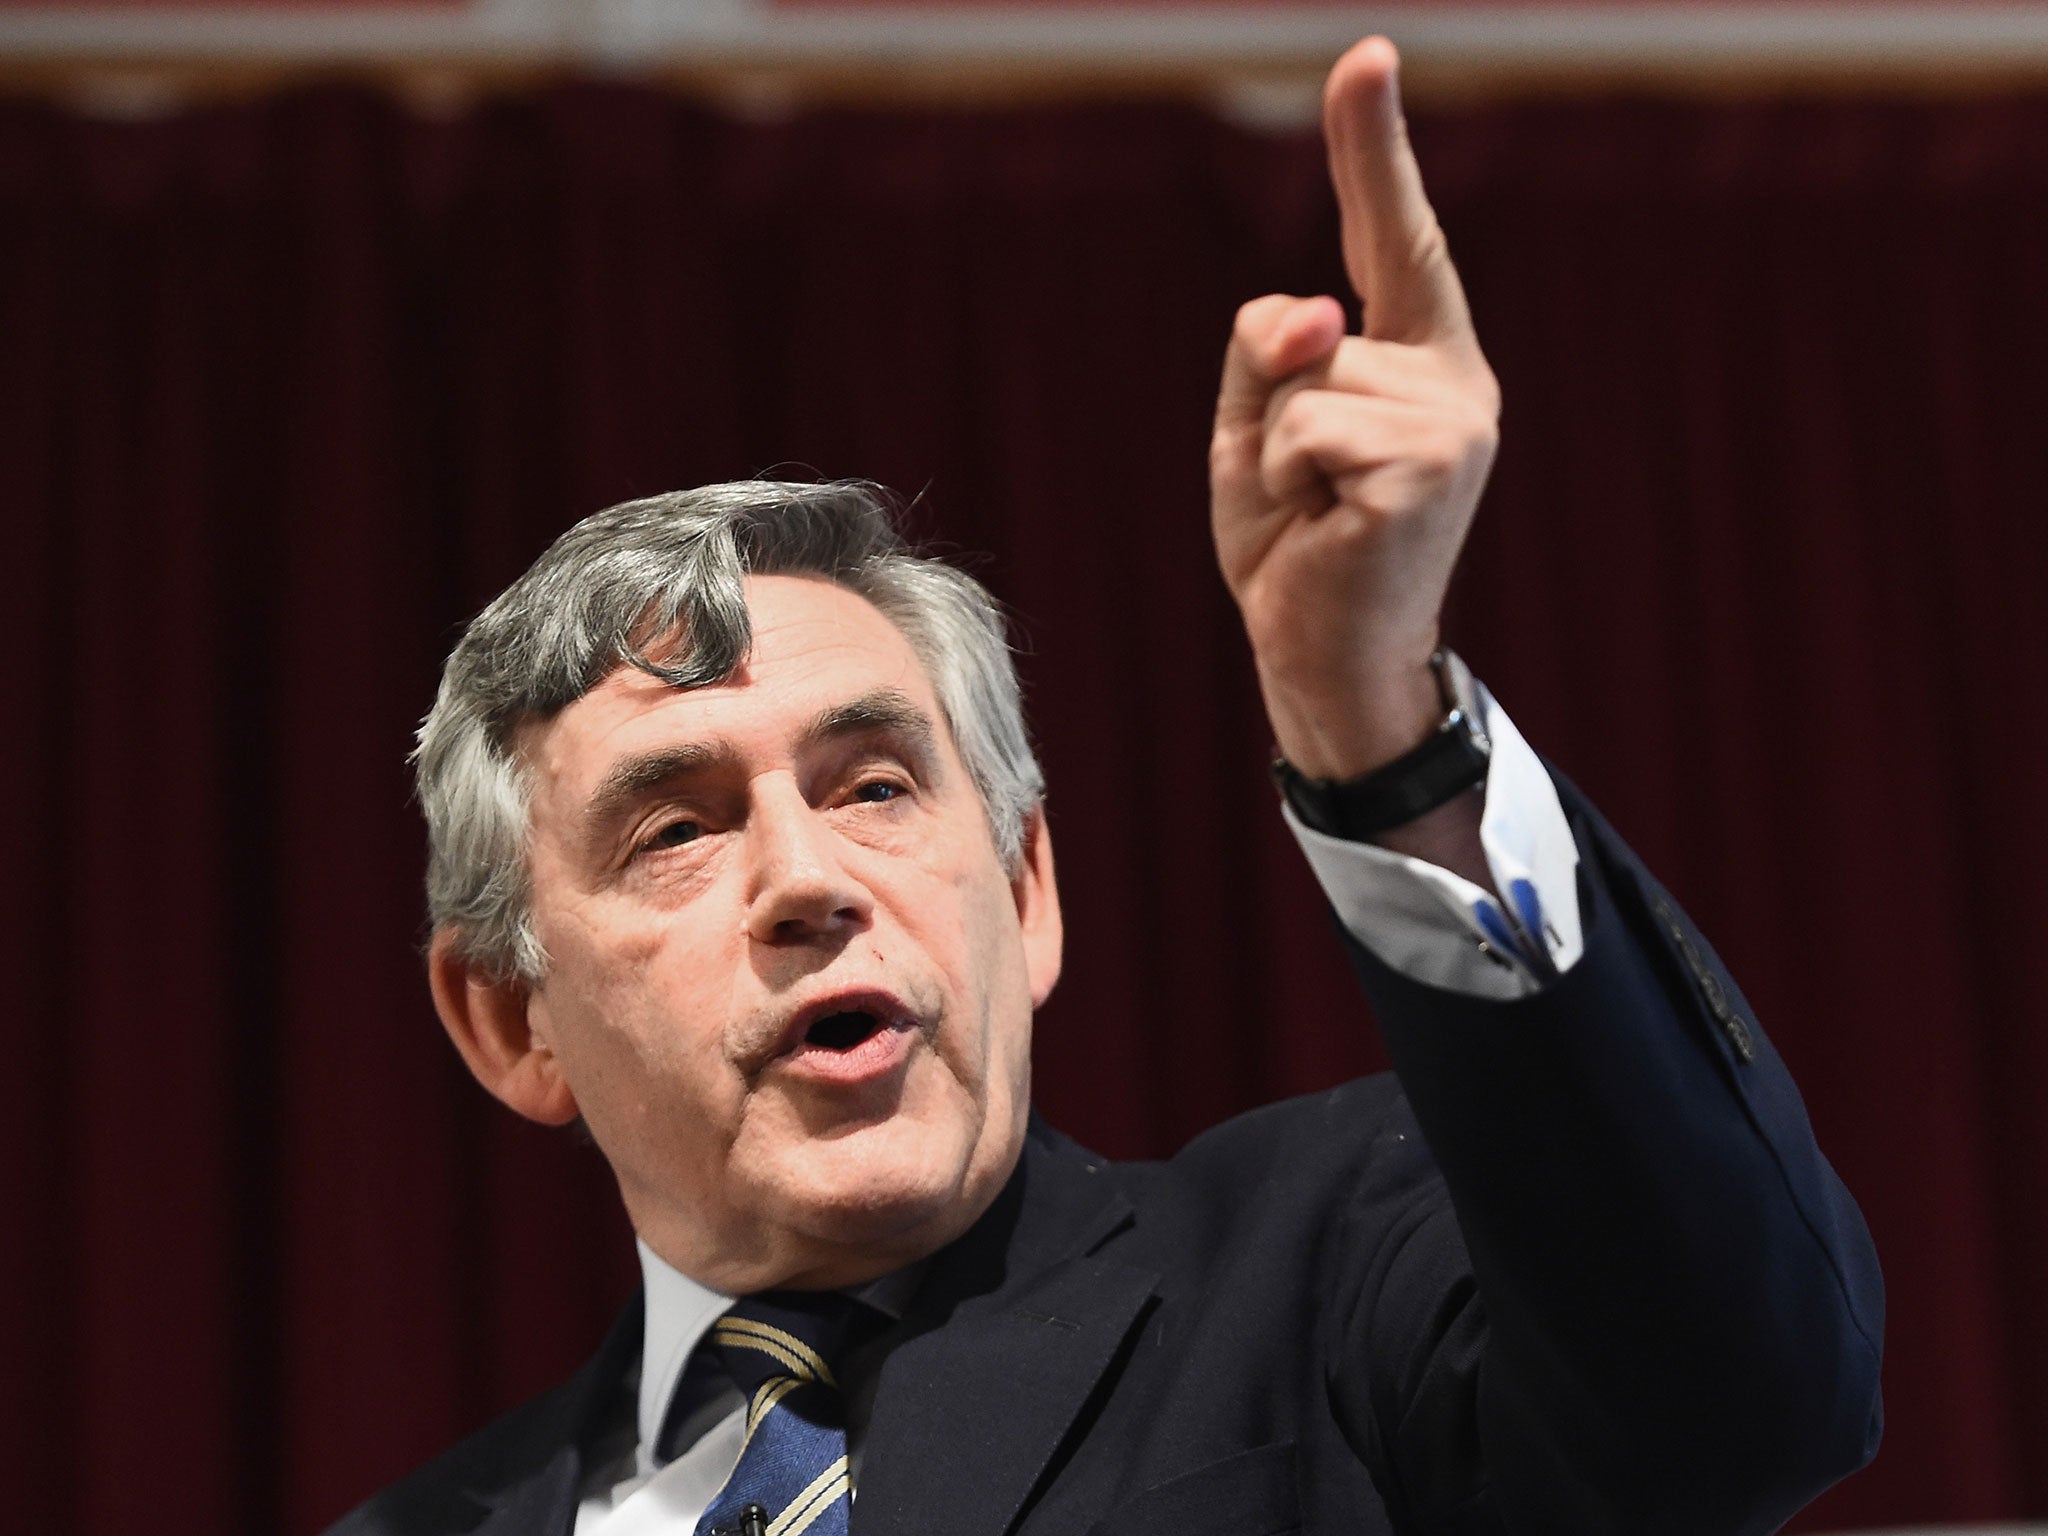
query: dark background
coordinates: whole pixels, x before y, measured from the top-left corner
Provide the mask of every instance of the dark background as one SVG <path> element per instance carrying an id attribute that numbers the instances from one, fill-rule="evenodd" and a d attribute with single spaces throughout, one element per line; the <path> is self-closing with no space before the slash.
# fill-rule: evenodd
<path id="1" fill-rule="evenodd" d="M 1070 925 L 1068 974 L 1039 1029 L 1040 1102 L 1055 1122 L 1110 1153 L 1160 1154 L 1229 1112 L 1381 1064 L 1263 776 L 1266 742 L 1241 640 L 1207 548 L 1203 460 L 1215 368 L 1235 303 L 1260 291 L 1337 289 L 1334 223 L 1312 135 L 1255 136 L 1176 105 L 918 114 L 841 111 L 741 124 L 639 88 L 586 84 L 420 117 L 369 91 L 311 90 L 125 124 L 0 103 L 0 730 L 1 965 L 0 1112 L 0 1479 L 24 1531 L 305 1532 L 581 1358 L 634 1278 L 630 1242 L 596 1153 L 513 1121 L 469 1084 L 432 1018 L 419 970 L 421 840 L 402 759 L 458 625 L 574 517 L 620 498 L 773 468 L 874 476 L 914 495 L 920 533 L 966 551 L 1019 616 Z M 1585 785 L 1715 936 L 1804 1085 L 1822 1141 L 1871 1218 L 1891 1285 L 1885 1451 L 1805 1528 L 2048 1514 L 2048 1052 L 2043 995 L 2048 404 L 2048 101 L 1659 103 L 1619 99 L 1418 111 L 1420 149 L 1508 398 L 1502 459 L 1459 583 L 1449 632 L 1534 742 Z"/>

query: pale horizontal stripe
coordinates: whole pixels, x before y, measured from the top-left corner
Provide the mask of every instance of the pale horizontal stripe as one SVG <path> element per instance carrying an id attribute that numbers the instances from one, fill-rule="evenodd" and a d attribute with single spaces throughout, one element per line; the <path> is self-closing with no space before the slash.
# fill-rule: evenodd
<path id="1" fill-rule="evenodd" d="M 761 1421 L 783 1398 L 804 1383 L 797 1377 L 782 1377 L 765 1384 L 757 1394 L 747 1422 L 747 1432 L 750 1437 Z"/>
<path id="2" fill-rule="evenodd" d="M 768 1356 L 787 1372 L 808 1380 L 812 1374 L 806 1364 L 774 1341 L 731 1334 L 721 1327 L 713 1331 L 711 1338 L 715 1344 L 746 1348 Z"/>
<path id="3" fill-rule="evenodd" d="M 1390 33 L 1417 67 L 1540 70 L 1895 70 L 1922 73 L 1968 67 L 2048 67 L 2048 6 L 2010 4 L 1462 6 L 1197 6 L 1186 10 L 1117 8 L 869 9 L 847 12 L 772 11 L 737 0 L 484 0 L 464 10 L 257 8 L 195 10 L 59 7 L 0 11 L 0 47 L 10 58 L 195 59 L 529 63 L 617 67 L 706 65 L 739 70 L 793 66 L 888 70 L 942 64 L 1115 69 L 1150 74 L 1201 69 L 1317 67 L 1367 30 Z"/>
<path id="4" fill-rule="evenodd" d="M 714 1329 L 714 1339 L 719 1342 L 756 1349 L 786 1363 L 799 1374 L 834 1385 L 830 1370 L 820 1355 L 800 1339 L 783 1330 L 746 1319 L 723 1319 Z"/>
<path id="5" fill-rule="evenodd" d="M 786 1508 L 772 1520 L 767 1529 L 767 1536 L 797 1536 L 850 1487 L 847 1457 L 842 1456 L 829 1466 Z"/>

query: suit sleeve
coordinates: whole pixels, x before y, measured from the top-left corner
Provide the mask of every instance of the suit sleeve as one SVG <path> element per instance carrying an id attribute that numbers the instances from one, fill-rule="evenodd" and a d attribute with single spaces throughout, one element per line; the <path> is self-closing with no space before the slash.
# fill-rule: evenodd
<path id="1" fill-rule="evenodd" d="M 1510 896 L 1507 902 L 1447 869 L 1373 844 L 1329 836 L 1304 825 L 1283 799 L 1286 820 L 1347 936 L 1397 972 L 1430 986 L 1503 1000 L 1534 992 L 1577 963 L 1583 947 L 1576 889 L 1577 849 L 1551 775 L 1490 692 L 1473 680 L 1473 705 L 1492 744 L 1479 837 L 1495 890 Z"/>
<path id="2" fill-rule="evenodd" d="M 1403 1086 L 1450 1197 L 1417 1209 L 1374 1257 L 1333 1343 L 1332 1399 L 1408 1527 L 1419 1531 L 1732 1536 L 1773 1531 L 1828 1484 L 1865 1463 L 1877 1445 L 1882 1292 L 1875 1255 L 1858 1209 L 1818 1150 L 1794 1084 L 1712 949 L 1590 807 L 1562 780 L 1559 788 L 1581 852 L 1579 891 L 1587 947 L 1580 963 L 1538 994 L 1500 1003 L 1425 986 L 1351 946 Z"/>

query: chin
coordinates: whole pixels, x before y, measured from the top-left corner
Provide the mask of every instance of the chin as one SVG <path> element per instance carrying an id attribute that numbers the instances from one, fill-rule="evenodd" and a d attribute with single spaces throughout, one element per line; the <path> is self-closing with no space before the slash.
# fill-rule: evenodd
<path id="1" fill-rule="evenodd" d="M 924 1257 L 964 1232 L 993 1200 L 1016 1160 L 1013 1146 L 1003 1156 L 963 1126 L 940 1130 L 898 1118 L 859 1132 L 790 1150 L 774 1203 L 783 1207 L 783 1225 L 841 1256 L 832 1268 L 866 1268 L 869 1278 Z"/>

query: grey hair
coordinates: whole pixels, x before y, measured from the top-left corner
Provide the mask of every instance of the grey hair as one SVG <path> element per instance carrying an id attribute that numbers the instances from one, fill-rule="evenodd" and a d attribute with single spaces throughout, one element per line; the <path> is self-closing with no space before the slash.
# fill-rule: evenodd
<path id="1" fill-rule="evenodd" d="M 413 756 L 429 834 L 428 907 L 433 928 L 450 934 L 463 958 L 496 979 L 542 980 L 549 960 L 532 923 L 528 838 L 529 777 L 516 740 L 523 727 L 551 719 L 625 664 L 682 690 L 726 680 L 747 657 L 752 635 L 742 584 L 748 573 L 826 576 L 866 598 L 904 634 L 925 670 L 965 767 L 981 799 L 997 853 L 1013 873 L 1021 866 L 1025 821 L 1043 798 L 1043 774 L 1030 745 L 1002 610 L 980 582 L 949 564 L 911 552 L 899 535 L 887 494 L 869 482 L 795 483 L 744 481 L 630 501 L 593 514 L 566 531 L 526 572 L 472 621 L 451 654 Z"/>

